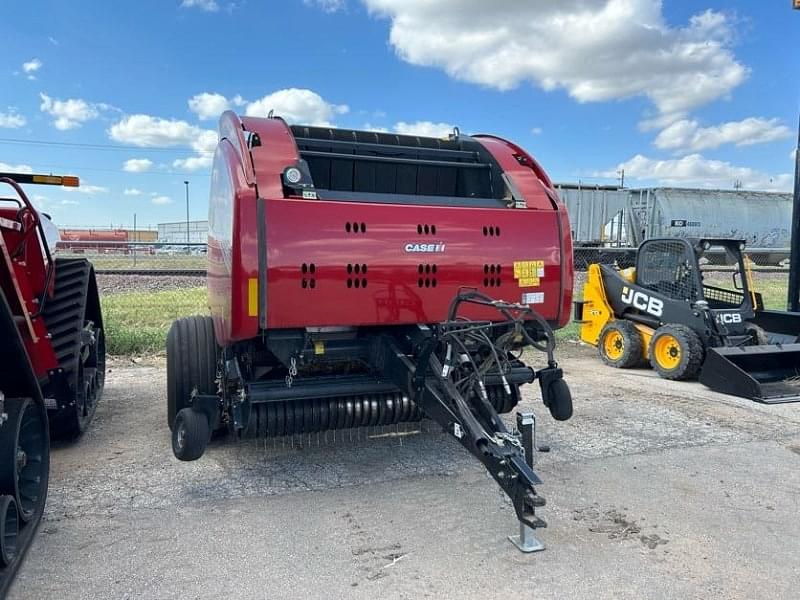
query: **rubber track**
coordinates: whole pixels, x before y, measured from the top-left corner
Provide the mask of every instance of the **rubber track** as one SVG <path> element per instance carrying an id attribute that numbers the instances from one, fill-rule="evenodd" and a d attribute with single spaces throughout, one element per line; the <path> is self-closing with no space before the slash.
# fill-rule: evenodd
<path id="1" fill-rule="evenodd" d="M 77 374 L 80 345 L 80 335 L 84 325 L 84 317 L 86 313 L 87 294 L 91 268 L 90 263 L 84 259 L 71 259 L 58 257 L 55 263 L 55 284 L 53 297 L 46 302 L 43 315 L 59 365 L 63 370 L 71 383 Z"/>

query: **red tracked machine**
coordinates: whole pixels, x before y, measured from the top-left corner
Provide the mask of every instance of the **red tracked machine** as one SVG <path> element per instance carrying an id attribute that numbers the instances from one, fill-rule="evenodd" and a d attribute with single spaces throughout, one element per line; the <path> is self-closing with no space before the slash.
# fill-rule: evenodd
<path id="1" fill-rule="evenodd" d="M 483 464 L 513 502 L 524 533 L 518 542 L 525 550 L 537 549 L 530 529 L 544 525 L 534 512 L 545 500 L 533 489 L 540 481 L 532 469 L 532 418 L 518 413 L 519 432 L 509 432 L 497 414 L 513 410 L 520 397 L 519 387 L 538 379 L 544 403 L 557 420 L 566 420 L 573 414 L 570 393 L 555 360 L 553 330 L 568 323 L 572 296 L 572 249 L 567 214 L 540 165 L 519 146 L 494 136 L 463 136 L 456 130 L 446 139 L 304 126 L 288 126 L 282 119 L 244 117 L 223 113 L 211 181 L 208 283 L 211 317 L 189 317 L 174 322 L 168 337 L 168 416 L 175 456 L 185 461 L 200 458 L 213 431 L 227 428 L 237 436 L 277 437 L 356 427 L 382 426 L 429 418 L 438 422 Z M 522 362 L 522 351 L 529 346 L 546 354 L 547 366 L 536 371 Z"/>
<path id="2" fill-rule="evenodd" d="M 78 178 L 34 174 L 0 173 L 0 323 L 0 597 L 4 597 L 7 588 L 33 536 L 45 505 L 49 470 L 49 436 L 73 438 L 88 426 L 103 389 L 105 362 L 102 320 L 96 282 L 91 264 L 86 260 L 51 256 L 49 229 L 58 232 L 47 216 L 34 209 L 20 184 L 78 186 Z"/>

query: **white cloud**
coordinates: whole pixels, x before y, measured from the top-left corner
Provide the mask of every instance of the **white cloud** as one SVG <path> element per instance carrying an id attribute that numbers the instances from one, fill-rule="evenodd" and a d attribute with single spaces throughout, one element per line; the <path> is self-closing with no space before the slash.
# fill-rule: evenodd
<path id="1" fill-rule="evenodd" d="M 719 147 L 724 144 L 734 144 L 738 146 L 749 145 L 769 142 L 790 137 L 792 133 L 787 126 L 781 124 L 779 119 L 768 119 L 757 117 L 752 117 L 737 121 L 726 122 L 715 126 L 701 127 L 697 120 L 683 119 L 668 126 L 659 133 L 654 142 L 655 146 L 662 149 L 679 149 L 695 151 Z"/>
<path id="2" fill-rule="evenodd" d="M 97 118 L 99 115 L 98 108 L 111 108 L 106 105 L 95 105 L 87 102 L 81 99 L 73 99 L 61 100 L 52 98 L 44 93 L 40 93 L 41 103 L 40 110 L 50 115 L 56 119 L 52 122 L 58 130 L 66 130 L 79 127 L 87 121 Z"/>
<path id="3" fill-rule="evenodd" d="M 184 170 L 191 171 L 210 168 L 213 161 L 213 157 L 209 155 L 199 155 L 197 156 L 189 157 L 185 159 L 177 159 L 172 163 L 173 167 Z"/>
<path id="4" fill-rule="evenodd" d="M 6 172 L 21 173 L 32 173 L 33 171 L 32 167 L 26 164 L 18 164 L 14 165 L 2 162 L 0 162 L 0 171 Z"/>
<path id="5" fill-rule="evenodd" d="M 128 172 L 135 172 L 133 173 L 145 172 L 151 169 L 154 163 L 150 159 L 145 158 L 141 159 L 129 159 L 125 161 L 123 165 L 123 169 Z"/>
<path id="6" fill-rule="evenodd" d="M 276 116 L 284 117 L 288 122 L 309 125 L 330 126 L 335 116 L 345 114 L 349 111 L 349 107 L 345 105 L 338 105 L 327 102 L 318 94 L 308 89 L 289 88 L 276 91 L 248 104 L 246 108 L 246 115 L 266 117 L 272 109 Z"/>
<path id="7" fill-rule="evenodd" d="M 218 119 L 221 113 L 234 107 L 242 106 L 245 102 L 241 96 L 237 95 L 230 99 L 221 94 L 204 92 L 194 96 L 188 100 L 188 104 L 191 111 L 195 113 L 200 120 Z"/>
<path id="8" fill-rule="evenodd" d="M 699 154 L 691 154 L 677 159 L 654 159 L 638 154 L 632 158 L 607 171 L 597 174 L 604 177 L 617 178 L 619 171 L 624 169 L 626 180 L 633 179 L 654 181 L 662 185 L 693 186 L 707 188 L 732 188 L 735 182 L 739 181 L 745 189 L 776 191 L 786 191 L 792 188 L 793 176 L 788 173 L 771 175 L 748 167 L 736 166 L 724 161 L 708 159 Z"/>
<path id="9" fill-rule="evenodd" d="M 368 122 L 362 125 L 362 129 L 365 131 L 381 132 L 385 133 L 389 132 L 389 129 L 385 127 L 372 124 Z"/>
<path id="10" fill-rule="evenodd" d="M 79 187 L 67 187 L 63 190 L 69 193 L 79 193 L 89 195 L 105 194 L 109 192 L 109 188 L 101 186 L 92 185 L 81 183 Z"/>
<path id="11" fill-rule="evenodd" d="M 128 188 L 124 189 L 123 194 L 127 196 L 137 196 L 142 195 L 142 191 L 136 188 Z"/>
<path id="12" fill-rule="evenodd" d="M 676 27 L 666 23 L 661 0 L 564 0 L 560 2 L 532 2 L 528 0 L 504 0 L 498 3 L 479 0 L 363 0 L 372 14 L 391 20 L 389 42 L 402 59 L 412 64 L 440 68 L 454 78 L 506 91 L 528 80 L 548 91 L 562 89 L 579 102 L 607 101 L 640 96 L 648 98 L 661 114 L 685 111 L 726 95 L 746 78 L 749 70 L 737 61 L 732 51 L 733 27 L 727 15 L 709 10 L 691 17 L 686 25 Z"/>
<path id="13" fill-rule="evenodd" d="M 201 10 L 208 12 L 215 12 L 219 10 L 219 4 L 214 0 L 182 0 L 181 7 L 184 8 L 198 8 Z"/>
<path id="14" fill-rule="evenodd" d="M 444 122 L 435 123 L 430 121 L 417 121 L 412 123 L 402 122 L 395 123 L 393 130 L 397 133 L 416 136 L 429 137 L 445 137 L 453 132 L 454 126 Z"/>
<path id="15" fill-rule="evenodd" d="M 320 9 L 327 13 L 334 13 L 343 10 L 346 6 L 345 0 L 303 0 L 303 2 L 306 6 L 319 8 Z"/>
<path id="16" fill-rule="evenodd" d="M 166 119 L 143 114 L 133 114 L 125 117 L 110 127 L 109 136 L 115 141 L 142 147 L 167 147 L 190 146 L 202 135 L 203 130 L 182 120 Z"/>
<path id="17" fill-rule="evenodd" d="M 0 112 L 0 128 L 17 128 L 22 127 L 27 123 L 25 117 L 19 114 L 14 109 L 10 109 L 7 113 Z"/>
<path id="18" fill-rule="evenodd" d="M 542 128 L 540 127 L 534 127 L 531 129 L 531 133 L 534 135 L 540 135 L 542 132 Z"/>
<path id="19" fill-rule="evenodd" d="M 22 66 L 23 72 L 27 74 L 27 78 L 30 80 L 35 80 L 36 78 L 34 74 L 36 72 L 42 67 L 43 63 L 38 58 L 34 58 L 31 60 L 23 63 Z"/>
<path id="20" fill-rule="evenodd" d="M 67 199 L 63 199 L 58 203 L 61 205 L 78 205 L 81 203 L 80 202 L 76 200 Z"/>
<path id="21" fill-rule="evenodd" d="M 210 166 L 214 150 L 218 139 L 215 131 L 201 128 L 182 120 L 166 119 L 143 114 L 136 114 L 125 117 L 111 126 L 108 132 L 111 139 L 123 143 L 144 147 L 173 147 L 188 146 L 198 155 L 184 159 L 179 159 L 173 162 L 174 167 L 192 170 L 196 170 Z"/>
<path id="22" fill-rule="evenodd" d="M 157 195 L 159 196 L 154 196 L 151 200 L 152 203 L 156 205 L 165 205 L 170 204 L 174 201 L 170 197 L 162 195 Z"/>

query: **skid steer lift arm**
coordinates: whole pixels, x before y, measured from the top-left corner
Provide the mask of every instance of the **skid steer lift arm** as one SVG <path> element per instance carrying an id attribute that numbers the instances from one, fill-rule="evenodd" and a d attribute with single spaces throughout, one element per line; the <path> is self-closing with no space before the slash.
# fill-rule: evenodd
<path id="1" fill-rule="evenodd" d="M 450 319 L 433 328 L 422 327 L 408 334 L 405 339 L 386 338 L 382 365 L 384 374 L 419 405 L 428 417 L 438 422 L 481 462 L 511 500 L 521 524 L 533 529 L 547 525 L 535 515 L 535 508 L 544 506 L 545 500 L 533 488 L 542 482 L 532 468 L 531 456 L 526 457 L 520 438 L 509 431 L 486 396 L 485 379 L 487 375 L 500 376 L 508 393 L 518 393 L 509 386 L 506 377 L 515 359 L 511 351 L 530 345 L 548 354 L 548 367 L 536 372 L 531 368 L 528 382 L 539 379 L 544 401 L 555 417 L 564 420 L 572 415 L 571 399 L 560 369 L 553 358 L 554 340 L 550 327 L 529 307 L 492 300 L 480 293 L 468 291 L 458 295 L 451 306 Z M 498 322 L 466 320 L 458 317 L 458 307 L 464 303 L 478 304 L 498 309 L 507 320 Z M 533 316 L 545 340 L 536 340 L 527 329 L 526 316 Z"/>

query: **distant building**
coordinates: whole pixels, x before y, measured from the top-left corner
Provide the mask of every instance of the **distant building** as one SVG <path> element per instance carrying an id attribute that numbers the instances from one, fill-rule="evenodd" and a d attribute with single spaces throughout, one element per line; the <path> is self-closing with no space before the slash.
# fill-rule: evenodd
<path id="1" fill-rule="evenodd" d="M 208 232 L 208 220 L 201 221 L 188 221 L 189 236 L 187 241 L 187 221 L 180 222 L 164 223 L 158 224 L 158 242 L 163 243 L 177 244 L 186 243 L 206 243 Z"/>

